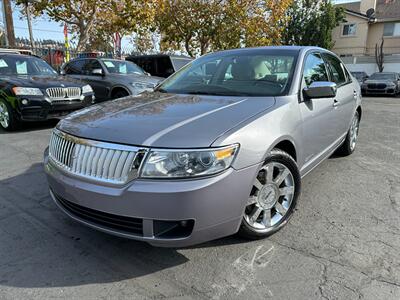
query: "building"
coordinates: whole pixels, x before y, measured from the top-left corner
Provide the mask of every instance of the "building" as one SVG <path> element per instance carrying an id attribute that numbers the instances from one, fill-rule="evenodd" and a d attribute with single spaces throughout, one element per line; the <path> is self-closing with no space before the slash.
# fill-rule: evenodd
<path id="1" fill-rule="evenodd" d="M 337 4 L 345 8 L 346 17 L 346 21 L 333 30 L 333 38 L 335 44 L 332 50 L 341 57 L 360 56 L 375 56 L 375 44 L 380 45 L 383 37 L 384 41 L 383 52 L 386 55 L 400 54 L 400 0 L 363 0 L 347 3 Z"/>

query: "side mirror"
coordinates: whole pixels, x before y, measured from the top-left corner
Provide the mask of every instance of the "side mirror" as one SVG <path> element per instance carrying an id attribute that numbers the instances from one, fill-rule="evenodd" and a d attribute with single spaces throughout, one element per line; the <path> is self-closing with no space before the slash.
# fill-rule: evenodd
<path id="1" fill-rule="evenodd" d="M 321 81 L 319 82 L 312 82 L 310 86 L 303 88 L 303 92 L 305 99 L 322 98 L 331 98 L 336 96 L 337 87 L 336 84 L 337 83 Z"/>
<path id="2" fill-rule="evenodd" d="M 97 75 L 102 76 L 103 74 L 103 70 L 99 68 L 100 69 L 93 69 L 91 73 L 93 75 Z"/>

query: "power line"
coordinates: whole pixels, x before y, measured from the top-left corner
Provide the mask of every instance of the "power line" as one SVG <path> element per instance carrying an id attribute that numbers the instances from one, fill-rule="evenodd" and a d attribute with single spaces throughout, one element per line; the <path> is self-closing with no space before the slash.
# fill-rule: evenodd
<path id="1" fill-rule="evenodd" d="M 53 30 L 43 29 L 34 28 L 35 31 L 50 32 L 63 34 L 62 30 L 60 27 L 60 31 Z M 14 28 L 19 29 L 28 30 L 28 28 L 27 27 L 15 26 L 14 27 Z"/>

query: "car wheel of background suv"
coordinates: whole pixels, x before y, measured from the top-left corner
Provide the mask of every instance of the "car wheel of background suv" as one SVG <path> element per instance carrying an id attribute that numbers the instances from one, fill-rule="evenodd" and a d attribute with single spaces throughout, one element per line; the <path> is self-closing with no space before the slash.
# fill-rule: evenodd
<path id="1" fill-rule="evenodd" d="M 287 153 L 278 149 L 273 149 L 256 176 L 251 192 L 248 199 L 239 233 L 242 236 L 255 239 L 265 237 L 270 235 L 282 228 L 288 221 L 294 210 L 301 188 L 301 180 L 298 168 L 294 159 Z"/>
<path id="2" fill-rule="evenodd" d="M 112 93 L 112 99 L 115 99 L 125 97 L 129 95 L 129 94 L 125 89 L 119 88 L 115 90 Z"/>
<path id="3" fill-rule="evenodd" d="M 337 155 L 346 156 L 351 155 L 354 151 L 355 149 L 358 136 L 360 119 L 360 115 L 359 115 L 358 111 L 356 111 L 354 116 L 350 127 L 346 136 L 346 138 L 342 145 L 336 150 Z"/>
<path id="4" fill-rule="evenodd" d="M 17 120 L 13 110 L 8 102 L 3 99 L 0 99 L 0 126 L 4 129 L 10 131 L 16 128 L 18 124 L 18 120 Z"/>

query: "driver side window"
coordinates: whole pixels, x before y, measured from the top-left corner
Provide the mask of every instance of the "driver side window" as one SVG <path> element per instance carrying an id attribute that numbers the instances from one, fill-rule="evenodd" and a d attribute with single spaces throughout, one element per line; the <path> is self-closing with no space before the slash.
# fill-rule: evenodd
<path id="1" fill-rule="evenodd" d="M 325 64 L 321 56 L 317 53 L 312 53 L 307 56 L 304 66 L 303 75 L 303 77 L 306 85 L 309 86 L 314 82 L 325 81 L 329 81 L 326 69 Z"/>

